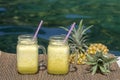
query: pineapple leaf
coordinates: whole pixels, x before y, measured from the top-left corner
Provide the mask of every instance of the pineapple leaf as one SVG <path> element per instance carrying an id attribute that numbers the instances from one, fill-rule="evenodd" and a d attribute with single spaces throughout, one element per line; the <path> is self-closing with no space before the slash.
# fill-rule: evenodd
<path id="1" fill-rule="evenodd" d="M 83 43 L 83 45 L 86 49 L 87 48 L 89 47 L 87 45 Z"/>
<path id="2" fill-rule="evenodd" d="M 103 56 L 102 52 L 97 51 L 95 56 L 98 58 L 100 57 L 101 59 Z"/>
<path id="3" fill-rule="evenodd" d="M 108 67 L 110 66 L 107 65 L 103 65 L 103 67 L 104 67 L 106 72 L 109 72 L 108 68 L 109 69 Z"/>
<path id="4" fill-rule="evenodd" d="M 73 31 L 75 35 L 77 35 L 77 31 L 75 27 L 74 26 L 72 33 Z"/>
<path id="5" fill-rule="evenodd" d="M 84 43 L 88 41 L 88 39 L 84 39 L 83 42 Z"/>
<path id="6" fill-rule="evenodd" d="M 110 58 L 106 61 L 105 65 L 109 65 L 108 64 L 118 61 L 117 60 L 116 56 L 115 58 Z"/>
<path id="7" fill-rule="evenodd" d="M 101 73 L 106 74 L 104 73 L 109 73 L 110 71 L 106 65 L 102 65 L 104 66 L 99 66 Z"/>
<path id="8" fill-rule="evenodd" d="M 94 59 L 92 56 L 87 53 L 86 54 L 87 60 L 89 61 L 93 61 Z"/>
<path id="9" fill-rule="evenodd" d="M 83 37 L 83 33 L 82 35 L 83 28 L 79 29 L 82 30 L 78 32 L 77 34 L 80 34 L 78 36 L 79 40 Z"/>
<path id="10" fill-rule="evenodd" d="M 87 62 L 85 63 L 89 65 L 93 65 L 98 64 L 96 62 L 92 62 L 91 60 L 91 62 L 89 61 Z"/>
<path id="11" fill-rule="evenodd" d="M 99 65 L 99 63 L 103 63 L 103 61 L 100 57 L 98 60 L 97 58 L 97 62 Z M 102 64 L 100 64 L 100 65 L 101 65 Z"/>
<path id="12" fill-rule="evenodd" d="M 79 24 L 79 30 L 78 28 L 79 32 L 82 26 L 83 20 L 81 20 Z"/>
<path id="13" fill-rule="evenodd" d="M 102 66 L 99 66 L 101 73 L 104 73 L 102 74 L 106 73 L 106 69 Z"/>
<path id="14" fill-rule="evenodd" d="M 92 25 L 90 26 L 89 26 L 82 31 L 82 34 L 86 34 L 84 33 L 92 27 L 94 26 Z"/>
<path id="15" fill-rule="evenodd" d="M 78 27 L 77 33 L 81 34 L 83 30 L 83 23 L 82 25 L 83 21 L 84 20 L 81 20 Z"/>
<path id="16" fill-rule="evenodd" d="M 85 52 L 85 50 L 81 47 L 78 48 L 82 51 L 79 52 Z"/>
<path id="17" fill-rule="evenodd" d="M 81 42 L 86 41 L 86 38 L 89 36 L 85 35 L 87 36 L 83 36 L 80 41 Z"/>
<path id="18" fill-rule="evenodd" d="M 75 43 L 74 40 L 74 38 L 70 36 L 69 39 L 69 40 L 71 43 Z"/>
<path id="19" fill-rule="evenodd" d="M 92 75 L 94 75 L 96 73 L 97 69 L 98 66 L 96 65 L 92 67 Z"/>
<path id="20" fill-rule="evenodd" d="M 103 59 L 103 61 L 107 62 L 108 58 L 107 57 L 103 55 L 101 58 Z"/>
<path id="21" fill-rule="evenodd" d="M 65 29 L 63 30 L 68 31 L 70 30 L 66 28 L 61 26 L 60 28 Z"/>
<path id="22" fill-rule="evenodd" d="M 110 73 L 110 70 L 106 70 L 107 73 Z"/>

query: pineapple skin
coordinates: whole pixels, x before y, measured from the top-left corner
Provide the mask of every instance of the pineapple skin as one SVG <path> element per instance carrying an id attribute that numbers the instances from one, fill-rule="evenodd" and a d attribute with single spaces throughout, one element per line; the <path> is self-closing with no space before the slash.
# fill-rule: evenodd
<path id="1" fill-rule="evenodd" d="M 69 62 L 72 64 L 76 64 L 75 63 L 79 65 L 81 64 L 85 64 L 86 60 L 86 55 L 82 53 L 76 54 L 77 53 L 72 53 L 74 54 L 71 54 L 69 58 Z M 77 57 L 77 62 L 76 60 Z"/>
<path id="2" fill-rule="evenodd" d="M 91 43 L 87 50 L 87 53 L 90 54 L 96 54 L 97 51 L 99 51 L 103 53 L 103 54 L 107 54 L 109 51 L 109 49 L 107 48 L 108 47 L 103 44 L 99 43 L 93 43 L 92 45 Z"/>
<path id="3" fill-rule="evenodd" d="M 90 54 L 95 55 L 97 51 L 99 51 L 103 53 L 104 54 L 108 54 L 109 50 L 107 47 L 108 46 L 103 45 L 105 44 L 99 43 L 92 43 L 94 44 L 90 44 L 90 45 L 86 51 L 86 53 Z M 74 53 L 70 55 L 69 60 L 70 63 L 73 64 L 77 63 L 79 65 L 81 64 L 85 64 L 86 60 L 87 62 L 86 55 L 85 53 L 77 53 L 79 54 Z M 77 62 L 76 61 L 76 55 L 77 57 Z"/>

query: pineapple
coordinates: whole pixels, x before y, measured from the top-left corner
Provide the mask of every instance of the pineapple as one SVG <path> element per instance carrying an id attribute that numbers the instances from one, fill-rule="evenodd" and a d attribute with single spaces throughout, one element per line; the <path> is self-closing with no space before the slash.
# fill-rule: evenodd
<path id="1" fill-rule="evenodd" d="M 109 51 L 109 49 L 107 48 L 108 47 L 100 43 L 94 43 L 90 45 L 87 50 L 87 53 L 91 54 L 95 54 L 97 51 L 101 51 L 103 54 L 107 54 Z"/>
<path id="2" fill-rule="evenodd" d="M 86 28 L 85 27 L 82 22 L 84 21 L 82 19 L 79 24 L 78 28 L 76 28 L 74 27 L 72 32 L 71 33 L 70 37 L 69 38 L 69 43 L 73 54 L 71 54 L 69 60 L 70 58 L 69 62 L 70 60 L 70 63 L 74 63 L 77 62 L 77 64 L 84 64 L 85 63 L 85 59 L 86 57 L 85 56 L 87 55 L 84 54 L 86 50 L 86 49 L 88 46 L 86 44 L 87 37 L 86 32 L 88 30 L 92 27 L 92 25 Z M 63 27 L 61 27 L 67 31 L 70 29 L 68 29 Z"/>
<path id="3" fill-rule="evenodd" d="M 71 54 L 69 58 L 69 62 L 73 64 L 75 63 L 75 60 L 76 62 L 78 64 L 85 64 L 86 60 L 86 55 L 84 53 L 78 54 L 74 54 L 76 53 L 72 54 Z M 77 60 L 76 60 L 75 59 L 77 55 Z"/>
<path id="4" fill-rule="evenodd" d="M 91 70 L 93 76 L 96 72 L 99 72 L 103 74 L 105 74 L 110 72 L 110 63 L 112 63 L 118 60 L 117 59 L 116 57 L 111 57 L 104 55 L 104 53 L 103 52 L 99 52 L 97 51 L 95 55 L 90 54 L 86 54 L 87 56 L 86 55 L 87 59 L 87 62 L 85 63 L 91 66 L 90 72 Z"/>

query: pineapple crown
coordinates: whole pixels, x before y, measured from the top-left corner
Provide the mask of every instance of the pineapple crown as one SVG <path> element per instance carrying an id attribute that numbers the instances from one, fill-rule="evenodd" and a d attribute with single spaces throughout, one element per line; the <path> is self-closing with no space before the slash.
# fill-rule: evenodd
<path id="1" fill-rule="evenodd" d="M 85 28 L 85 26 L 83 24 L 83 20 L 81 20 L 77 28 L 74 27 L 72 32 L 71 33 L 70 37 L 69 38 L 70 46 L 72 46 L 76 49 L 80 51 L 78 52 L 83 52 L 84 53 L 86 48 L 88 47 L 86 43 L 87 39 L 86 31 L 90 29 L 93 25 L 89 26 Z M 68 31 L 70 30 L 64 27 L 60 27 L 67 31 Z"/>
<path id="2" fill-rule="evenodd" d="M 90 70 L 92 73 L 93 76 L 97 71 L 98 73 L 98 71 L 104 74 L 111 72 L 110 71 L 110 63 L 112 63 L 118 60 L 116 59 L 118 58 L 114 57 L 109 58 L 111 57 L 105 55 L 101 52 L 98 51 L 98 53 L 97 51 L 95 55 L 86 54 L 87 58 L 87 60 L 86 64 L 91 65 L 91 69 Z"/>

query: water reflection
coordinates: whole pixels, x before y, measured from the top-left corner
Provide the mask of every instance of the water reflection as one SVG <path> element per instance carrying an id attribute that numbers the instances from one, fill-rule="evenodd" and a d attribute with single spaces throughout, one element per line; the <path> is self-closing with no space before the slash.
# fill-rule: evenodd
<path id="1" fill-rule="evenodd" d="M 18 40 L 16 39 L 19 34 L 33 33 L 38 25 L 38 24 L 41 19 L 44 20 L 44 26 L 47 26 L 47 28 L 45 27 L 42 28 L 39 34 L 39 37 L 43 44 L 44 42 L 47 47 L 47 42 L 45 42 L 49 37 L 50 36 L 56 34 L 63 34 L 67 33 L 65 31 L 58 28 L 60 26 L 68 26 L 73 22 L 77 22 L 75 23 L 79 24 L 80 19 L 84 19 L 84 22 L 82 22 L 86 25 L 93 25 L 95 26 L 91 29 L 91 33 L 89 34 L 88 35 L 90 40 L 88 41 L 93 42 L 100 42 L 108 46 L 110 50 L 120 51 L 120 5 L 119 6 L 120 0 L 74 0 L 73 1 L 67 0 L 21 0 L 15 1 L 17 0 L 11 0 L 13 1 L 7 0 L 1 0 L 0 9 L 0 34 L 0 45 L 2 45 L 2 47 L 0 47 L 0 50 L 3 50 L 9 52 L 16 52 L 11 50 L 16 48 L 14 47 L 10 47 L 11 44 L 15 45 L 14 43 Z M 35 26 L 33 27 L 25 27 L 28 26 Z M 8 26 L 10 25 L 15 25 L 13 26 Z M 20 26 L 24 26 L 24 27 L 20 27 Z"/>
<path id="2" fill-rule="evenodd" d="M 34 34 L 34 31 L 37 29 L 34 27 L 25 27 L 11 26 L 0 26 L 0 36 L 10 35 L 14 35 L 25 34 Z M 66 34 L 66 31 L 60 28 L 52 27 L 53 28 L 45 27 L 43 26 L 40 31 L 38 35 L 38 37 L 48 40 L 50 36 L 64 34 Z"/>
<path id="3" fill-rule="evenodd" d="M 89 18 L 93 18 L 91 16 L 87 16 L 74 14 L 69 14 L 65 15 L 65 18 L 71 19 L 69 18 L 74 19 L 75 18 L 76 19 L 77 18 L 82 19 L 80 18 L 84 19 Z"/>

